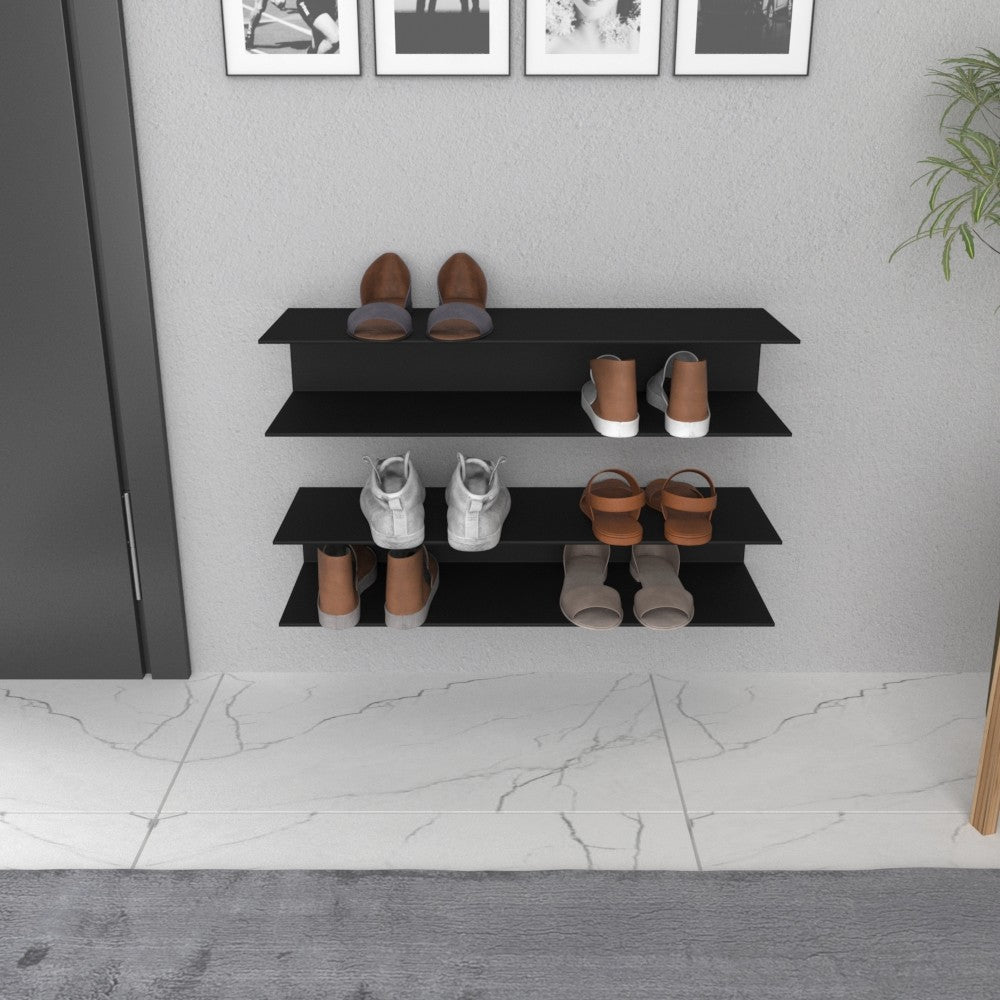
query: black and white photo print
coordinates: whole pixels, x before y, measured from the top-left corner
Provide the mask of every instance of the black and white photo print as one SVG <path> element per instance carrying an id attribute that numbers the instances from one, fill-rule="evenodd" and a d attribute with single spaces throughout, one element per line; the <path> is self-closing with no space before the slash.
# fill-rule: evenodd
<path id="1" fill-rule="evenodd" d="M 454 75 L 506 75 L 509 71 L 509 0 L 374 0 L 376 37 L 376 69 L 378 74 Z"/>
<path id="2" fill-rule="evenodd" d="M 811 41 L 813 0 L 678 0 L 675 64 L 675 75 L 807 75 Z"/>
<path id="3" fill-rule="evenodd" d="M 656 75 L 659 71 L 661 0 L 527 0 L 526 23 L 525 70 L 528 75 Z"/>
<path id="4" fill-rule="evenodd" d="M 222 9 L 228 75 L 358 75 L 360 71 L 357 0 L 222 0 Z"/>

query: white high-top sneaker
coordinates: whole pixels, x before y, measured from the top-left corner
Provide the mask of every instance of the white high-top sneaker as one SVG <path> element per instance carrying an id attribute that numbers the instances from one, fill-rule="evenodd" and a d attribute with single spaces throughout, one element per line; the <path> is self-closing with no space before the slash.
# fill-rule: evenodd
<path id="1" fill-rule="evenodd" d="M 407 452 L 404 456 L 391 457 L 376 462 L 368 456 L 363 457 L 371 466 L 371 476 L 362 488 L 360 499 L 361 509 L 370 524 L 373 543 L 385 549 L 405 549 L 423 545 L 425 519 L 423 502 L 425 490 Z"/>
<path id="2" fill-rule="evenodd" d="M 459 452 L 457 465 L 446 492 L 448 536 L 449 545 L 456 550 L 473 552 L 491 549 L 499 543 L 503 524 L 511 505 L 509 490 L 500 484 L 498 471 L 505 458 L 501 457 L 494 464 L 478 458 L 467 459 Z"/>

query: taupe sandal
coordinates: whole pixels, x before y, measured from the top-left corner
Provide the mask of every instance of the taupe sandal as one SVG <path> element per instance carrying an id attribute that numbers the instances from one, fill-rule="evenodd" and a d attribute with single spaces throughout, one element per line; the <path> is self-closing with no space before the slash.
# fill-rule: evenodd
<path id="1" fill-rule="evenodd" d="M 366 270 L 360 286 L 361 306 L 348 316 L 347 331 L 352 338 L 366 341 L 385 342 L 405 339 L 412 331 L 412 317 L 409 311 L 412 305 L 411 278 L 408 267 L 399 255 L 390 252 L 381 255 Z"/>
<path id="2" fill-rule="evenodd" d="M 560 596 L 560 608 L 567 619 L 578 627 L 594 630 L 605 630 L 619 626 L 623 617 L 621 598 L 617 591 L 605 584 L 610 549 L 607 545 L 585 544 L 576 544 L 564 546 L 563 560 L 565 577 Z"/>
<path id="3" fill-rule="evenodd" d="M 693 546 L 705 544 L 712 539 L 712 515 L 717 505 L 716 489 L 711 478 L 702 470 L 687 468 L 674 473 L 668 478 L 655 480 L 647 485 L 645 492 L 647 505 L 662 513 L 664 518 L 664 536 L 666 540 L 678 545 Z M 708 485 L 709 495 L 705 496 L 694 486 L 685 482 L 675 481 L 676 477 L 687 472 L 702 477 Z"/>
<path id="4" fill-rule="evenodd" d="M 630 546 L 642 542 L 643 530 L 638 520 L 640 511 L 647 501 L 642 489 L 630 473 L 617 469 L 605 469 L 595 474 L 585 488 L 580 501 L 581 510 L 591 520 L 593 532 L 596 539 L 608 545 Z M 618 477 L 595 482 L 599 476 L 611 476 Z"/>
<path id="5" fill-rule="evenodd" d="M 493 330 L 492 320 L 485 308 L 487 295 L 487 282 L 483 270 L 469 254 L 456 253 L 442 265 L 438 277 L 439 306 L 429 314 L 427 328 L 427 337 L 441 341 L 464 341 L 481 339 Z"/>
<path id="6" fill-rule="evenodd" d="M 635 595 L 633 608 L 636 619 L 645 627 L 657 630 L 670 630 L 684 627 L 691 621 L 694 611 L 693 597 L 683 586 L 678 576 L 680 561 L 679 551 L 676 545 L 644 544 L 633 547 L 630 560 L 630 571 L 633 578 L 641 584 L 641 588 Z"/>

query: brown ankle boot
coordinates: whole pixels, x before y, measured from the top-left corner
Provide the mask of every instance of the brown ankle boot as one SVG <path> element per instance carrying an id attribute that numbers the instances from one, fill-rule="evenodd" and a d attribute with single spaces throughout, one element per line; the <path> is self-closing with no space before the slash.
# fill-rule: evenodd
<path id="1" fill-rule="evenodd" d="M 439 574 L 437 561 L 429 554 L 424 546 L 409 554 L 389 551 L 387 559 L 385 622 L 388 627 L 404 629 L 418 627 L 425 622 L 432 601 L 438 587 Z"/>
<path id="2" fill-rule="evenodd" d="M 376 580 L 377 564 L 375 554 L 370 548 L 341 545 L 326 545 L 317 550 L 318 577 L 319 581 L 317 606 L 320 626 L 333 629 L 344 629 L 356 626 L 360 618 L 360 594 Z"/>
<path id="3" fill-rule="evenodd" d="M 591 380 L 584 384 L 581 394 L 581 404 L 597 431 L 604 436 L 622 438 L 636 436 L 639 428 L 635 359 L 623 360 L 614 355 L 604 355 L 590 362 Z"/>

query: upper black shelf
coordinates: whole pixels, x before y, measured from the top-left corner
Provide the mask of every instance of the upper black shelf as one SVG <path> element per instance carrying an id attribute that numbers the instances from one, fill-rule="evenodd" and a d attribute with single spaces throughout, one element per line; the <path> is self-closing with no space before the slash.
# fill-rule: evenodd
<path id="1" fill-rule="evenodd" d="M 590 522 L 579 509 L 580 487 L 511 487 L 511 512 L 503 527 L 501 546 L 514 548 L 555 543 L 561 544 L 594 542 Z M 370 528 L 360 508 L 358 488 L 334 487 L 303 487 L 298 490 L 274 539 L 275 544 L 323 544 L 328 543 L 371 544 Z M 781 540 L 751 490 L 746 487 L 719 487 L 718 508 L 713 517 L 713 545 L 779 545 Z M 444 544 L 446 540 L 446 503 L 443 488 L 428 488 L 425 502 L 426 539 L 429 544 Z M 649 541 L 663 540 L 663 520 L 661 515 L 646 507 L 640 517 Z"/>
<path id="2" fill-rule="evenodd" d="M 487 341 L 508 343 L 547 344 L 583 344 L 608 345 L 616 342 L 662 344 L 799 344 L 800 340 L 764 309 L 758 308 L 489 308 L 495 329 L 486 339 L 461 345 L 473 349 Z M 391 344 L 357 342 L 346 334 L 347 317 L 352 310 L 341 308 L 288 308 L 259 340 L 261 344 L 313 344 L 337 342 L 357 344 L 360 349 L 389 351 Z M 426 322 L 430 309 L 413 309 L 414 331 L 408 341 L 453 351 L 460 345 L 439 343 L 425 338 Z"/>
<path id="3" fill-rule="evenodd" d="M 600 438 L 580 405 L 578 392 L 369 392 L 293 391 L 266 432 L 267 436 L 400 437 L 587 437 L 620 444 L 620 439 Z M 757 392 L 709 392 L 711 415 L 709 437 L 743 436 L 786 437 L 792 433 Z M 682 440 L 669 437 L 664 428 L 664 414 L 640 400 L 640 436 L 662 438 L 665 442 Z"/>

